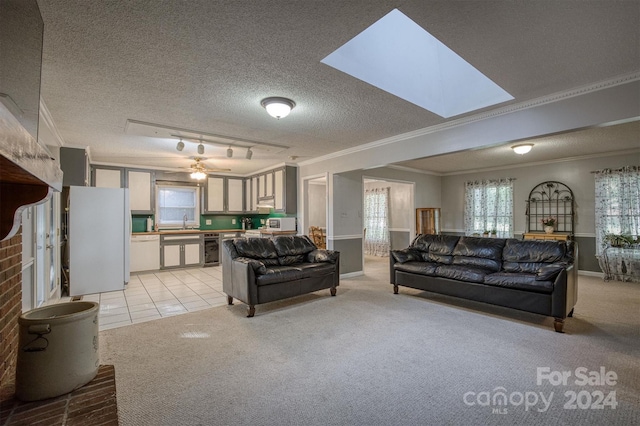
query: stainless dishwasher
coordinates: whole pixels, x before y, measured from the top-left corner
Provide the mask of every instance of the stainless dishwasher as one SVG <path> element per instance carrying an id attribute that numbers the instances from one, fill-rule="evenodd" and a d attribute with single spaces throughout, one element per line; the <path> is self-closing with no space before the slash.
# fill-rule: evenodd
<path id="1" fill-rule="evenodd" d="M 217 233 L 204 233 L 204 267 L 215 266 L 219 264 L 220 260 L 220 235 Z"/>

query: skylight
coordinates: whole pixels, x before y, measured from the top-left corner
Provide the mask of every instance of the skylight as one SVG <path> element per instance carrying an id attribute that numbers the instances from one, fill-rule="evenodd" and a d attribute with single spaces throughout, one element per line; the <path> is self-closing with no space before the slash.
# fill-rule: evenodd
<path id="1" fill-rule="evenodd" d="M 513 99 L 513 97 L 470 64 L 397 9 L 394 9 L 379 20 L 325 58 L 321 62 L 432 112 L 442 117 L 447 118 L 493 105 Z"/>

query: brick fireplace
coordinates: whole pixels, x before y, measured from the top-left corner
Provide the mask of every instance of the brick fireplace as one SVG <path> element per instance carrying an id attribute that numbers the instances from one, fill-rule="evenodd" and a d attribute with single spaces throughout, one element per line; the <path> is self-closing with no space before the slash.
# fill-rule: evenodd
<path id="1" fill-rule="evenodd" d="M 21 314 L 22 306 L 22 238 L 20 232 L 11 238 L 0 242 L 0 373 L 0 400 L 5 399 L 1 397 L 14 393 L 18 338 L 18 319 Z"/>

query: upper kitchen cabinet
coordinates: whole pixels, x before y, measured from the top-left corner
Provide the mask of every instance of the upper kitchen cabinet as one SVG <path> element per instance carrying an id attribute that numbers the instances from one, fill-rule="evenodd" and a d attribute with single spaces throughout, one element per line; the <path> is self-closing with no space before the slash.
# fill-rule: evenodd
<path id="1" fill-rule="evenodd" d="M 226 185 L 227 205 L 226 211 L 229 213 L 242 213 L 245 211 L 244 206 L 244 178 L 235 178 L 229 177 L 225 179 L 227 180 Z"/>
<path id="2" fill-rule="evenodd" d="M 97 166 L 92 166 L 92 178 L 93 186 L 97 187 L 110 188 L 121 188 L 125 187 L 124 182 L 124 174 L 122 168 L 109 167 Z"/>
<path id="3" fill-rule="evenodd" d="M 206 183 L 206 191 L 204 192 L 203 213 L 207 214 L 210 213 L 225 213 L 225 177 L 218 177 L 208 176 Z"/>
<path id="4" fill-rule="evenodd" d="M 63 172 L 63 186 L 89 186 L 89 165 L 88 156 L 85 149 L 62 147 L 60 149 L 60 168 Z"/>
<path id="5" fill-rule="evenodd" d="M 154 210 L 154 188 L 153 181 L 154 177 L 153 172 L 145 170 L 136 170 L 126 169 L 126 184 L 129 189 L 130 203 L 130 207 L 132 214 L 153 214 Z"/>
<path id="6" fill-rule="evenodd" d="M 292 166 L 286 166 L 282 168 L 274 170 L 273 174 L 274 182 L 274 188 L 273 192 L 274 202 L 274 211 L 289 214 L 297 214 L 297 168 Z"/>

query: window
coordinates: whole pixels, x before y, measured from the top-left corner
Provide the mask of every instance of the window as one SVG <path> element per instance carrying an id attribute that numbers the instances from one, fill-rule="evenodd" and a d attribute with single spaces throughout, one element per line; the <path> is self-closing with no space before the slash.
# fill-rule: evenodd
<path id="1" fill-rule="evenodd" d="M 497 237 L 504 238 L 508 238 L 513 237 L 513 179 L 504 179 L 500 180 L 465 182 L 465 208 L 464 213 L 465 235 L 481 234 L 487 231 L 497 231 Z"/>
<path id="2" fill-rule="evenodd" d="M 624 235 L 636 237 L 640 234 L 640 168 L 633 166 L 615 170 L 606 169 L 596 172 L 595 179 L 595 207 L 596 255 L 600 255 L 606 245 L 606 234 Z"/>
<path id="3" fill-rule="evenodd" d="M 156 221 L 159 227 L 167 228 L 188 226 L 189 227 L 199 227 L 200 223 L 199 206 L 199 187 L 166 185 L 157 185 L 157 196 Z"/>

